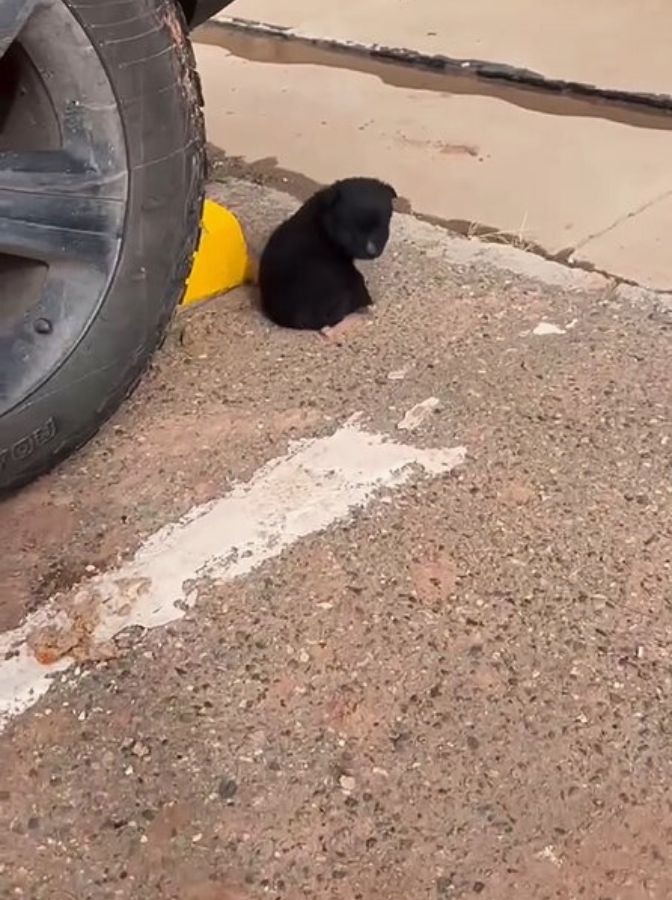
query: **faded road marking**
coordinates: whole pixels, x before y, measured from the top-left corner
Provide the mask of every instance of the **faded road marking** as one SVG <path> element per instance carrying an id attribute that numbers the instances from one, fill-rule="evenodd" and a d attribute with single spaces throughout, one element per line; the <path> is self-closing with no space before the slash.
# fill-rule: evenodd
<path id="1" fill-rule="evenodd" d="M 203 576 L 222 582 L 247 574 L 306 535 L 321 531 L 366 505 L 381 489 L 399 486 L 423 472 L 432 475 L 447 473 L 465 461 L 465 447 L 426 450 L 390 441 L 385 436 L 365 432 L 349 425 L 324 438 L 301 441 L 291 446 L 287 454 L 263 466 L 248 483 L 236 486 L 223 498 L 194 508 L 184 518 L 159 530 L 142 545 L 133 559 L 114 570 L 96 576 L 72 592 L 68 602 L 94 610 L 93 643 L 105 642 L 128 626 L 157 627 L 181 618 L 196 598 L 190 583 Z M 10 718 L 33 705 L 49 688 L 52 675 L 73 664 L 70 656 L 48 666 L 37 663 L 26 641 L 37 629 L 68 624 L 63 612 L 52 602 L 28 618 L 22 626 L 0 636 L 0 731 Z"/>

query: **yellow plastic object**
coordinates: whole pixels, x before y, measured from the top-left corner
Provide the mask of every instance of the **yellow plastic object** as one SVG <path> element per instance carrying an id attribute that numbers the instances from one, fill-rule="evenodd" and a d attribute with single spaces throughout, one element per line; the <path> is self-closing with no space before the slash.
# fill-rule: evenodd
<path id="1" fill-rule="evenodd" d="M 203 207 L 201 236 L 192 267 L 182 305 L 187 305 L 227 291 L 251 279 L 252 275 L 252 268 L 241 226 L 235 216 L 227 209 L 211 200 L 206 199 Z"/>

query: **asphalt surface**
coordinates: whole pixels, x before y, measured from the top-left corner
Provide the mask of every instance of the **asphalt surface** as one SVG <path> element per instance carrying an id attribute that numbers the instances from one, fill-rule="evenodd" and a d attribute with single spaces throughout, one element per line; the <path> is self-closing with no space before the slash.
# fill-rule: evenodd
<path id="1" fill-rule="evenodd" d="M 466 447 L 466 461 L 448 474 L 424 473 L 377 495 L 354 514 L 300 540 L 238 579 L 195 581 L 196 598 L 182 619 L 160 628 L 124 630 L 100 654 L 89 641 L 71 649 L 77 660 L 30 709 L 10 719 L 0 741 L 0 897 L 181 899 L 190 900 L 416 900 L 481 897 L 499 900 L 639 900 L 672 897 L 670 590 L 672 485 L 670 478 L 670 308 L 652 298 L 630 298 L 605 281 L 569 271 L 553 285 L 525 275 L 525 254 L 516 273 L 481 260 L 458 265 L 444 230 L 398 214 L 388 253 L 367 271 L 377 302 L 374 318 L 360 318 L 340 340 L 283 331 L 263 322 L 248 287 L 182 314 L 136 394 L 88 447 L 0 509 L 3 533 L 1 622 L 7 632 L 56 593 L 65 610 L 86 580 L 130 558 L 153 532 L 204 502 L 222 497 L 302 438 L 329 437 L 355 414 L 363 428 L 424 449 Z M 263 186 L 228 181 L 222 195 L 240 212 L 255 248 L 294 202 Z M 431 397 L 439 401 L 412 431 L 397 428 L 409 410 Z"/>

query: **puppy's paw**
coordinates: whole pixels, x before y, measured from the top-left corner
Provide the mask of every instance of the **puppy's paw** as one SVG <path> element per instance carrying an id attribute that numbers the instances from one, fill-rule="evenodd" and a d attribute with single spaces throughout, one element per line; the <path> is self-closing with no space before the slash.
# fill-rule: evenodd
<path id="1" fill-rule="evenodd" d="M 355 336 L 362 331 L 363 328 L 372 324 L 373 318 L 373 312 L 368 310 L 362 310 L 347 316 L 340 322 L 333 326 L 327 326 L 321 329 L 319 333 L 321 337 L 337 345 L 341 345 L 346 341 L 348 337 Z"/>

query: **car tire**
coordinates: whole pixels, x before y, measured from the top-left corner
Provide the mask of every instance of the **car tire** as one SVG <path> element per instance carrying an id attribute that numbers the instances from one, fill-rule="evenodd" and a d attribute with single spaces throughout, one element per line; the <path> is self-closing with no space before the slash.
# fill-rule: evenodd
<path id="1" fill-rule="evenodd" d="M 182 11 L 174 0 L 117 0 L 113 3 L 72 0 L 0 0 L 0 24 L 11 23 L 12 3 L 19 12 L 9 48 L 0 61 L 0 82 L 14 86 L 13 100 L 0 105 L 0 493 L 14 489 L 35 478 L 89 439 L 134 387 L 164 332 L 182 295 L 198 238 L 205 181 L 205 145 L 201 92 Z M 19 109 L 22 95 L 35 91 L 28 113 Z M 51 125 L 35 122 L 43 106 Z"/>

